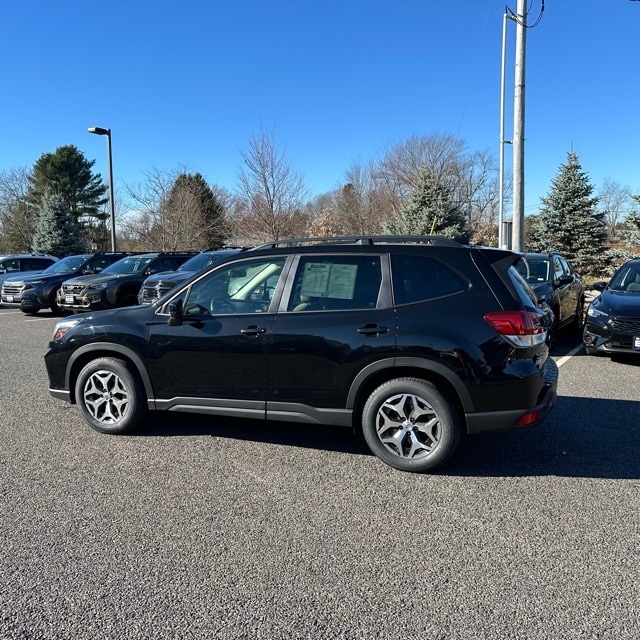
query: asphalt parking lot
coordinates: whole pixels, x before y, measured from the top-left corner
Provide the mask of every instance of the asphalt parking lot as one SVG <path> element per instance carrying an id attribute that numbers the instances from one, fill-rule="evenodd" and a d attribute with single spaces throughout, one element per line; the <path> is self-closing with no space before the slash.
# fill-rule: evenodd
<path id="1" fill-rule="evenodd" d="M 553 353 L 560 367 L 559 400 L 545 424 L 519 432 L 488 434 L 464 439 L 452 462 L 435 474 L 419 476 L 393 470 L 374 458 L 349 430 L 176 415 L 153 415 L 142 428 L 127 436 L 104 436 L 86 427 L 75 409 L 49 397 L 42 355 L 57 319 L 45 312 L 31 319 L 15 309 L 0 308 L 1 505 L 0 528 L 0 637 L 4 639 L 336 639 L 637 639 L 640 635 L 640 461 L 640 361 L 622 362 L 585 356 L 576 337 L 563 336 Z"/>

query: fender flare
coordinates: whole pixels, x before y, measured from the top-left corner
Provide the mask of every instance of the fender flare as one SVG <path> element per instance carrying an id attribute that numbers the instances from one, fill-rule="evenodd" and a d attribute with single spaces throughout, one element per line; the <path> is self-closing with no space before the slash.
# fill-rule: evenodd
<path id="1" fill-rule="evenodd" d="M 438 362 L 422 358 L 408 357 L 397 357 L 384 359 L 371 364 L 364 368 L 356 377 L 350 387 L 347 399 L 347 409 L 354 409 L 358 393 L 364 383 L 374 374 L 382 370 L 391 370 L 395 368 L 408 367 L 431 371 L 445 379 L 453 387 L 459 398 L 465 413 L 474 412 L 472 399 L 468 390 L 461 379 L 449 368 Z"/>
<path id="2" fill-rule="evenodd" d="M 71 394 L 72 390 L 70 384 L 71 372 L 77 359 L 91 352 L 109 352 L 115 356 L 119 354 L 124 356 L 134 364 L 143 384 L 148 401 L 153 398 L 153 388 L 143 360 L 138 353 L 123 345 L 107 342 L 95 342 L 83 346 L 79 348 L 73 353 L 68 362 L 65 377 L 65 386 Z"/>

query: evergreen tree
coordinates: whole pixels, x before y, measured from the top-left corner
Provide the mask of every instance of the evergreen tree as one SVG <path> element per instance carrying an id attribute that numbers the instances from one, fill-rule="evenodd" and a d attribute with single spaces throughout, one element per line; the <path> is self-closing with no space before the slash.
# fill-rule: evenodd
<path id="1" fill-rule="evenodd" d="M 78 219 L 85 217 L 103 220 L 109 217 L 107 213 L 100 210 L 109 200 L 104 196 L 108 188 L 103 184 L 99 174 L 94 174 L 92 170 L 95 160 L 90 161 L 73 145 L 60 146 L 54 153 L 45 153 L 36 161 L 29 177 L 30 187 L 28 198 L 31 203 L 39 206 L 46 194 L 53 193 L 58 194 L 62 199 L 71 215 Z"/>
<path id="2" fill-rule="evenodd" d="M 192 232 L 188 235 L 192 239 L 190 248 L 201 249 L 218 249 L 224 245 L 227 234 L 227 230 L 225 205 L 220 195 L 215 193 L 200 173 L 193 174 L 181 173 L 175 180 L 167 199 L 166 212 L 172 219 L 180 220 L 182 225 L 190 225 Z"/>
<path id="3" fill-rule="evenodd" d="M 544 252 L 552 250 L 561 252 L 578 272 L 585 274 L 595 274 L 603 271 L 610 260 L 605 242 L 607 234 L 604 213 L 597 210 L 598 198 L 592 195 L 594 190 L 575 153 L 572 151 L 567 154 L 567 162 L 561 165 L 547 196 L 541 199 L 542 205 L 539 214 L 532 219 L 527 251 Z"/>
<path id="4" fill-rule="evenodd" d="M 47 253 L 59 257 L 81 253 L 85 251 L 81 236 L 82 229 L 79 222 L 72 214 L 63 198 L 58 194 L 44 194 L 40 209 L 40 214 L 33 240 L 33 249 L 38 252 Z"/>
<path id="5" fill-rule="evenodd" d="M 424 165 L 420 171 L 416 182 L 399 216 L 386 222 L 384 226 L 385 232 L 395 235 L 430 234 L 441 235 L 453 238 L 465 235 L 466 231 L 466 218 L 460 207 L 453 202 L 450 191 L 440 182 L 435 174 Z"/>

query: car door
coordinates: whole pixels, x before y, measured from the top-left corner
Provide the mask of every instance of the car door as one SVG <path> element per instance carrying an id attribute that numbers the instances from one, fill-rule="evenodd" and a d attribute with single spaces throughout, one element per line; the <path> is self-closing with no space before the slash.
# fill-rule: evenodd
<path id="1" fill-rule="evenodd" d="M 148 368 L 158 409 L 180 405 L 182 409 L 226 415 L 264 415 L 267 384 L 267 363 L 266 338 L 272 326 L 275 311 L 272 307 L 286 261 L 284 257 L 268 257 L 238 261 L 221 267 L 202 276 L 171 298 L 156 315 L 149 328 L 149 351 Z M 170 310 L 182 309 L 169 324 Z"/>
<path id="2" fill-rule="evenodd" d="M 273 418 L 350 424 L 351 419 L 347 400 L 351 386 L 362 371 L 394 356 L 396 323 L 389 290 L 388 254 L 340 254 L 298 255 L 292 265 L 290 277 L 268 339 L 268 381 L 267 416 Z"/>

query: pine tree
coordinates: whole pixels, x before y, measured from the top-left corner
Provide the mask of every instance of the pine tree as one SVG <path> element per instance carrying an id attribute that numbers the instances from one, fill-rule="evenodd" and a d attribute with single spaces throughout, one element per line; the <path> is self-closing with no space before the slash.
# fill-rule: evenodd
<path id="1" fill-rule="evenodd" d="M 58 194 L 44 194 L 40 208 L 40 214 L 33 240 L 33 249 L 38 252 L 47 253 L 59 257 L 63 257 L 84 252 L 84 247 L 81 237 L 81 227 L 78 221 L 71 213 L 62 196 Z"/>
<path id="2" fill-rule="evenodd" d="M 88 161 L 83 153 L 73 145 L 60 146 L 54 153 L 46 153 L 41 155 L 34 165 L 29 180 L 30 186 L 28 198 L 32 204 L 39 205 L 47 193 L 55 193 L 61 196 L 70 213 L 76 218 L 86 217 L 103 220 L 108 216 L 101 209 L 108 199 L 104 196 L 108 188 L 102 182 L 100 175 L 92 173 L 92 168 L 96 160 Z"/>
<path id="3" fill-rule="evenodd" d="M 544 252 L 552 250 L 561 252 L 578 272 L 584 274 L 594 274 L 602 272 L 609 262 L 608 250 L 604 243 L 606 239 L 606 226 L 604 220 L 604 212 L 597 211 L 598 198 L 592 195 L 594 190 L 587 173 L 583 171 L 576 154 L 572 151 L 567 154 L 567 162 L 561 165 L 547 196 L 541 199 L 542 205 L 540 213 L 531 220 L 531 229 L 526 250 L 536 252 Z"/>
<path id="4" fill-rule="evenodd" d="M 435 174 L 423 166 L 420 171 L 416 182 L 399 216 L 387 222 L 384 226 L 385 232 L 395 235 L 434 234 L 453 238 L 463 236 L 466 232 L 466 218 L 460 207 L 453 202 L 450 191 L 438 180 Z"/>

